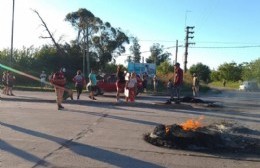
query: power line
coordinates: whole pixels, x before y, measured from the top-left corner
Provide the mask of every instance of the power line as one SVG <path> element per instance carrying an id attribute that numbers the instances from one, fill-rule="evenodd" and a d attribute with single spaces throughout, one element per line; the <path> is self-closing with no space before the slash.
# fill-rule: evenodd
<path id="1" fill-rule="evenodd" d="M 167 47 L 163 47 L 162 49 L 167 49 L 176 48 L 176 46 L 171 46 Z M 121 56 L 130 56 L 132 54 L 120 54 L 122 55 L 118 55 Z M 141 51 L 140 54 L 144 53 L 151 52 L 150 50 L 148 51 Z M 179 47 L 181 47 L 180 45 Z"/>
<path id="2" fill-rule="evenodd" d="M 171 40 L 155 40 L 149 39 L 151 40 L 147 39 L 149 40 L 139 40 L 137 41 L 150 42 L 176 42 L 176 39 L 175 41 Z"/>
<path id="3" fill-rule="evenodd" d="M 206 47 L 208 46 L 204 47 L 200 47 L 196 46 L 197 47 L 193 46 L 195 47 L 189 47 L 191 48 L 195 48 L 210 49 L 226 49 L 224 48 L 228 49 L 232 49 L 243 48 L 256 48 L 260 47 L 260 45 L 254 45 L 252 46 L 225 46 L 213 47 L 215 46 L 211 47 Z"/>
<path id="4" fill-rule="evenodd" d="M 251 45 L 247 46 L 192 46 L 194 47 L 190 46 L 189 48 L 200 49 L 237 49 L 241 48 L 239 49 L 248 48 L 260 48 L 260 45 Z M 169 49 L 176 48 L 176 46 L 171 46 L 167 47 L 163 47 L 162 49 Z M 118 55 L 121 56 L 131 56 L 131 54 L 120 54 L 122 55 Z M 140 54 L 145 53 L 151 52 L 150 50 L 148 51 L 141 51 Z M 180 45 L 178 47 L 184 48 L 186 46 Z"/>
<path id="5" fill-rule="evenodd" d="M 239 45 L 248 44 L 252 44 L 250 45 L 256 44 L 260 44 L 257 42 L 234 42 L 230 41 L 232 42 L 215 41 L 196 41 L 196 44 L 241 44 Z M 170 44 L 170 42 L 174 43 L 177 41 L 175 40 L 164 40 L 160 39 L 162 40 L 150 39 L 143 39 L 145 40 L 140 40 L 138 41 L 147 42 L 155 42 L 153 43 L 160 42 L 167 42 L 165 43 L 169 42 Z M 183 43 L 186 41 L 179 41 Z"/>
<path id="6" fill-rule="evenodd" d="M 197 45 L 199 43 L 214 44 L 252 44 L 250 45 L 256 44 L 260 44 L 257 42 L 253 42 L 255 43 L 251 42 L 246 42 L 248 43 L 244 42 L 228 42 L 214 41 L 196 41 Z"/>

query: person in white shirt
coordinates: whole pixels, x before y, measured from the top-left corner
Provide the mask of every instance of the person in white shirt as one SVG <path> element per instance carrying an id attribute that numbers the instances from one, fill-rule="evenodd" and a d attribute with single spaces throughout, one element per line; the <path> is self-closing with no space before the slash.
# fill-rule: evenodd
<path id="1" fill-rule="evenodd" d="M 132 72 L 130 76 L 129 74 L 129 80 L 127 80 L 126 85 L 126 92 L 128 92 L 128 94 L 126 94 L 126 101 L 127 103 L 130 99 L 130 102 L 134 102 L 135 100 L 136 91 L 137 87 L 137 82 L 136 75 L 133 71 L 133 74 Z"/>
<path id="2" fill-rule="evenodd" d="M 193 76 L 192 88 L 193 94 L 194 97 L 198 97 L 199 95 L 199 88 L 200 84 L 199 83 L 199 79 L 196 73 L 194 73 Z"/>
<path id="3" fill-rule="evenodd" d="M 42 71 L 42 73 L 40 75 L 41 88 L 44 88 L 45 86 L 46 80 L 47 74 L 46 76 L 45 71 Z"/>

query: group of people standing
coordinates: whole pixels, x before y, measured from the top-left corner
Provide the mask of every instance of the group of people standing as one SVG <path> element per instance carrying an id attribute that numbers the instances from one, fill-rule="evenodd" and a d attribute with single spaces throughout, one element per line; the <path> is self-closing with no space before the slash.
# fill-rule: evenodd
<path id="1" fill-rule="evenodd" d="M 117 67 L 117 72 L 116 76 L 117 76 L 116 86 L 117 90 L 116 99 L 117 102 L 121 102 L 120 95 L 120 93 L 124 93 L 125 97 L 125 101 L 128 102 L 134 102 L 137 90 L 137 81 L 136 74 L 135 72 L 129 73 L 124 72 L 121 65 Z"/>
<path id="2" fill-rule="evenodd" d="M 170 103 L 171 101 L 175 101 L 176 104 L 180 103 L 180 94 L 183 84 L 183 71 L 180 67 L 180 64 L 178 63 L 177 62 L 174 66 L 173 82 L 171 79 L 168 82 L 167 87 L 170 94 L 170 100 L 167 102 Z M 198 97 L 199 95 L 199 78 L 197 74 L 195 72 L 192 76 L 192 87 L 193 97 Z M 176 99 L 173 98 L 176 97 Z"/>
<path id="3" fill-rule="evenodd" d="M 128 73 L 124 73 L 121 66 L 118 66 L 117 71 L 117 80 L 116 84 L 117 90 L 116 99 L 117 97 L 117 102 L 120 102 L 120 93 L 125 92 L 126 100 L 127 103 L 130 100 L 132 103 L 135 99 L 137 82 L 136 75 L 134 72 L 130 74 Z M 167 86 L 168 89 L 170 94 L 170 98 L 169 103 L 173 101 L 178 104 L 180 103 L 180 96 L 181 90 L 183 86 L 183 71 L 180 67 L 180 63 L 175 63 L 174 66 L 174 73 L 172 79 L 169 80 Z M 193 75 L 192 88 L 194 98 L 199 96 L 199 80 L 198 76 L 194 73 Z M 158 80 L 159 80 L 156 75 L 153 78 L 154 92 L 157 92 L 158 86 Z M 146 80 L 145 85 L 147 84 Z"/>
<path id="4" fill-rule="evenodd" d="M 122 66 L 119 65 L 117 68 L 116 78 L 117 76 L 116 87 L 117 91 L 116 96 L 116 101 L 121 103 L 120 97 L 120 93 L 124 93 L 126 102 L 134 102 L 137 90 L 137 78 L 135 72 L 129 73 L 124 72 Z M 62 105 L 64 91 L 70 90 L 65 87 L 66 84 L 65 68 L 61 68 L 60 70 L 52 74 L 49 79 L 51 83 L 54 87 L 56 95 L 56 99 L 58 110 L 65 108 Z M 169 80 L 167 87 L 170 92 L 170 101 L 174 100 L 176 103 L 180 103 L 180 93 L 183 83 L 183 71 L 180 67 L 179 63 L 174 64 L 174 70 L 173 81 Z M 3 94 L 9 95 L 13 95 L 12 90 L 15 78 L 10 71 L 3 71 L 2 82 L 4 87 Z M 72 80 L 75 84 L 75 86 L 77 93 L 77 100 L 80 99 L 80 96 L 84 87 L 86 87 L 86 80 L 82 74 L 81 70 L 78 70 Z M 89 81 L 87 87 L 90 92 L 88 97 L 92 100 L 96 100 L 94 93 L 97 88 L 97 81 L 95 72 L 92 68 L 88 77 Z M 197 74 L 193 74 L 193 84 L 192 88 L 193 92 L 193 96 L 198 96 L 199 88 L 199 82 Z M 44 87 L 46 82 L 45 80 L 47 76 L 43 70 L 41 76 L 40 74 L 41 87 Z M 158 81 L 157 76 L 153 77 L 154 85 L 157 85 Z M 144 80 L 145 89 L 148 82 Z M 176 97 L 176 99 L 173 98 Z"/>
<path id="5" fill-rule="evenodd" d="M 13 96 L 14 96 L 13 91 L 13 87 L 15 79 L 15 76 L 11 73 L 13 72 L 8 71 L 4 71 L 2 75 L 2 81 L 3 87 L 2 94 Z"/>
<path id="6" fill-rule="evenodd" d="M 56 95 L 56 99 L 58 110 L 61 110 L 65 108 L 62 105 L 64 91 L 69 92 L 71 90 L 65 87 L 66 83 L 66 78 L 64 74 L 66 69 L 62 68 L 60 70 L 52 74 L 50 80 L 51 83 L 54 87 Z M 77 100 L 79 100 L 82 93 L 83 88 L 86 86 L 86 80 L 81 71 L 82 70 L 78 70 L 72 80 L 75 84 L 75 86 L 77 93 Z M 89 79 L 89 81 L 88 88 L 90 92 L 89 97 L 92 100 L 96 100 L 96 98 L 94 96 L 94 91 L 96 90 L 96 86 L 97 82 L 95 71 L 92 69 L 88 77 Z"/>

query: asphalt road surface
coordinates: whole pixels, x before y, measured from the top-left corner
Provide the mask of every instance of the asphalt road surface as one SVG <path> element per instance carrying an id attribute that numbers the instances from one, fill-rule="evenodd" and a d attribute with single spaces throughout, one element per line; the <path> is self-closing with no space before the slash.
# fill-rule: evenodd
<path id="1" fill-rule="evenodd" d="M 252 136 L 259 140 L 260 138 L 260 93 L 231 91 L 225 91 L 220 94 L 204 94 L 199 98 L 203 100 L 215 102 L 216 106 L 212 107 L 198 103 L 186 103 L 165 105 L 166 96 L 157 96 L 144 94 L 137 97 L 136 103 L 116 103 L 114 94 L 98 97 L 96 101 L 90 100 L 86 94 L 82 95 L 80 100 L 65 100 L 64 105 L 65 109 L 61 111 L 56 108 L 54 93 L 50 92 L 40 92 L 14 91 L 15 96 L 11 96 L 1 95 L 0 108 L 0 168 L 28 168 L 33 167 L 38 168 L 42 167 L 69 168 L 85 168 L 92 167 L 99 168 L 104 167 L 153 168 L 165 167 L 198 168 L 245 168 L 243 167 L 253 168 L 260 167 L 260 155 L 232 153 L 214 153 L 200 152 L 185 150 L 164 148 L 152 145 L 143 140 L 143 135 L 152 131 L 159 124 L 179 124 L 189 119 L 197 119 L 201 116 L 205 116 L 202 121 L 203 125 L 208 125 L 213 123 L 230 122 L 242 125 L 249 130 L 254 130 Z"/>

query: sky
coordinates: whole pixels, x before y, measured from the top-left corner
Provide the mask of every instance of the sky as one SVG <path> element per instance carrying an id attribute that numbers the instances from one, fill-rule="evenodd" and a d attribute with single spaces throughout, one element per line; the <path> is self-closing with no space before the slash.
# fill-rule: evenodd
<path id="1" fill-rule="evenodd" d="M 141 46 L 142 57 L 147 58 L 149 55 L 149 49 L 153 44 L 158 43 L 164 47 L 167 52 L 171 53 L 171 62 L 175 62 L 176 44 L 176 40 L 178 40 L 178 48 L 177 61 L 183 66 L 184 57 L 185 29 L 186 26 L 195 26 L 193 37 L 195 38 L 188 40 L 196 45 L 190 45 L 188 53 L 187 67 L 200 63 L 207 65 L 212 69 L 217 69 L 221 64 L 234 62 L 238 64 L 245 62 L 250 62 L 260 58 L 260 23 L 258 19 L 260 12 L 259 8 L 260 4 L 260 0 L 15 0 L 14 31 L 14 36 L 13 47 L 17 49 L 33 46 L 36 47 L 46 44 L 52 44 L 51 39 L 40 39 L 39 36 L 47 36 L 38 17 L 32 10 L 37 10 L 53 34 L 56 40 L 61 39 L 60 43 L 64 43 L 76 38 L 77 33 L 69 23 L 64 20 L 66 15 L 71 12 L 75 12 L 80 8 L 84 8 L 88 10 L 105 22 L 109 22 L 114 28 L 120 28 L 129 36 L 137 37 Z M 11 47 L 12 10 L 13 0 L 0 0 L 0 50 Z M 117 58 L 117 63 L 124 64 L 129 53 L 128 49 L 127 52 Z"/>

